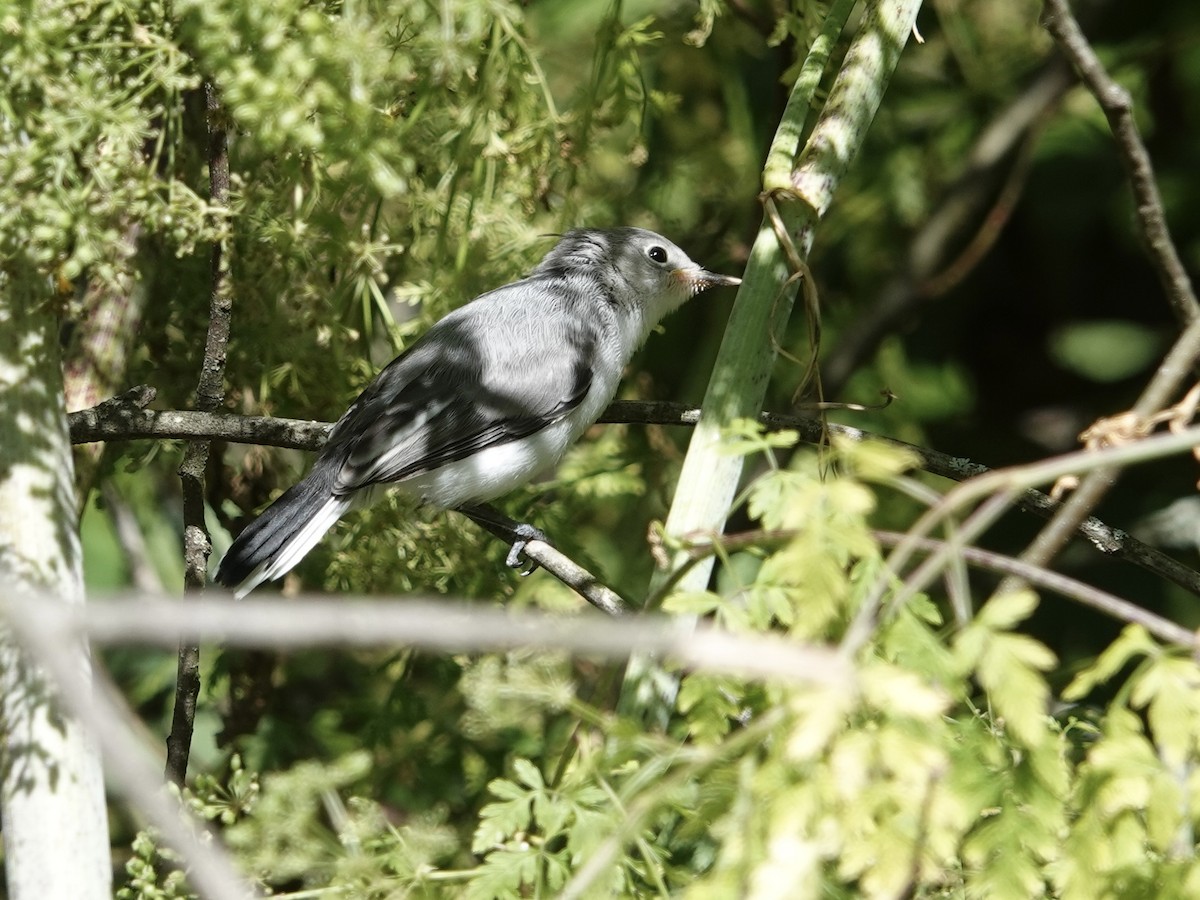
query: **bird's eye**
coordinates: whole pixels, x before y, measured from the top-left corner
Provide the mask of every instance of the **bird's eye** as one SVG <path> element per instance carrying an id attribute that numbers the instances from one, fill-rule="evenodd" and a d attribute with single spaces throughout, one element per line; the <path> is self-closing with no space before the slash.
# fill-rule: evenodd
<path id="1" fill-rule="evenodd" d="M 646 253 L 649 259 L 657 263 L 666 263 L 668 256 L 666 251 L 662 246 L 654 245 L 647 249 Z"/>

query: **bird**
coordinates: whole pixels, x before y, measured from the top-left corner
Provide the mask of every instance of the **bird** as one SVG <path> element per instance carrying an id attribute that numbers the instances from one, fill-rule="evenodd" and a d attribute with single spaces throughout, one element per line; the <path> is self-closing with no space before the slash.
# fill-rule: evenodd
<path id="1" fill-rule="evenodd" d="M 263 582 L 277 579 L 293 568 L 348 510 L 371 503 L 385 489 L 396 489 L 434 507 L 459 510 L 482 524 L 508 523 L 513 541 L 507 563 L 519 567 L 525 541 L 546 536 L 530 525 L 513 523 L 485 505 L 551 469 L 609 404 L 634 353 L 663 318 L 706 288 L 741 284 L 737 277 L 714 274 L 691 260 L 677 245 L 653 231 L 632 227 L 569 229 L 526 277 L 483 294 L 447 314 L 378 373 L 335 424 L 307 476 L 284 492 L 237 536 L 219 564 L 215 580 L 241 598 Z"/>

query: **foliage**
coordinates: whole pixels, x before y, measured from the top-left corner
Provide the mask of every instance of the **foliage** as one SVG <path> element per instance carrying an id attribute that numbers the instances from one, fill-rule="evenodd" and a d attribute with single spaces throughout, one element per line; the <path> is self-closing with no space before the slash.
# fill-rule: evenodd
<path id="1" fill-rule="evenodd" d="M 283 894 L 371 897 L 588 895 L 726 897 L 1183 897 L 1200 895 L 1193 833 L 1200 817 L 1198 663 L 1131 626 L 1119 633 L 1062 602 L 1022 592 L 991 597 L 978 579 L 893 602 L 897 585 L 873 529 L 908 528 L 933 497 L 910 456 L 866 443 L 797 450 L 794 435 L 738 422 L 725 438 L 752 470 L 729 529 L 762 533 L 747 546 L 717 547 L 721 571 L 708 591 L 670 594 L 663 608 L 740 633 L 833 647 L 864 620 L 872 633 L 839 682 L 751 681 L 702 669 L 681 673 L 676 716 L 663 734 L 614 713 L 621 667 L 551 654 L 424 656 L 410 652 L 207 653 L 204 744 L 186 797 L 267 889 Z M 0 274 L 78 320 L 83 288 L 136 277 L 149 298 L 124 381 L 154 384 L 165 407 L 189 405 L 203 350 L 211 241 L 227 240 L 234 308 L 227 405 L 237 411 L 333 419 L 384 362 L 448 309 L 529 269 L 554 233 L 578 223 L 649 225 L 668 233 L 714 269 L 736 271 L 755 232 L 761 158 L 823 5 L 816 2 L 662 5 L 603 0 L 519 2 L 91 0 L 0 7 Z M 1140 255 L 1103 120 L 1087 97 L 1071 92 L 1012 165 L 1028 185 L 993 247 L 943 295 L 929 293 L 867 351 L 831 399 L 869 404 L 887 387 L 896 403 L 831 414 L 856 426 L 1001 464 L 1063 449 L 1094 414 L 1124 408 L 1174 331 Z M 824 357 L 836 356 L 924 246 L 917 238 L 961 178 L 1000 191 L 971 168 L 970 149 L 1049 60 L 1036 3 L 966 2 L 929 7 L 857 162 L 817 236 L 812 263 L 822 298 Z M 687 436 L 665 427 L 604 426 L 575 450 L 552 478 L 505 501 L 628 597 L 643 599 L 652 572 L 646 525 L 665 514 Z M 436 592 L 581 615 L 578 599 L 543 574 L 514 579 L 491 540 L 458 518 L 389 499 L 348 519 L 298 570 L 287 585 L 357 593 Z M 1108 11 L 1096 25 L 1106 57 L 1133 93 L 1186 259 L 1200 261 L 1194 168 L 1200 67 L 1195 4 L 1165 3 L 1154 14 Z M 128 578 L 116 507 L 129 507 L 151 568 L 177 585 L 177 443 L 112 445 L 102 477 L 113 490 L 83 518 L 91 585 L 118 586 Z M 623 396 L 694 401 L 702 396 L 728 307 L 706 296 L 652 337 Z M 210 474 L 210 511 L 218 545 L 305 467 L 299 453 L 230 446 Z M 145 833 L 119 835 L 127 899 L 189 896 L 177 859 Z M 161 731 L 169 709 L 172 658 L 121 648 L 105 657 L 137 711 Z M 227 209 L 207 203 L 204 80 L 216 85 L 231 141 L 232 195 Z M 1163 464 L 1131 476 L 1106 513 L 1127 522 L 1189 489 L 1195 473 Z M 1195 626 L 1194 597 L 1071 559 L 1090 579 Z M 799 316 L 785 331 L 768 408 L 787 410 L 811 347 Z M 1029 528 L 1007 522 L 988 538 L 1002 550 L 1022 547 Z M 974 237 L 969 226 L 941 239 L 947 265 Z"/>
<path id="2" fill-rule="evenodd" d="M 688 896 L 937 896 L 1189 896 L 1200 876 L 1189 836 L 1200 813 L 1192 783 L 1200 749 L 1200 708 L 1194 688 L 1200 669 L 1194 659 L 1164 650 L 1134 625 L 1061 693 L 1069 701 L 1082 701 L 1134 664 L 1104 715 L 1091 722 L 1072 707 L 1061 718 L 1051 715 L 1049 672 L 1057 661 L 1044 644 L 1020 632 L 1038 603 L 1033 594 L 995 596 L 961 631 L 947 627 L 936 604 L 920 596 L 888 617 L 846 681 L 826 685 L 760 684 L 699 672 L 684 674 L 673 734 L 656 736 L 581 698 L 589 690 L 564 661 L 526 655 L 480 659 L 459 685 L 473 712 L 462 717 L 462 733 L 477 744 L 493 733 L 555 736 L 529 745 L 514 740 L 501 776 L 491 777 L 469 841 L 431 809 L 398 826 L 386 808 L 358 793 L 374 767 L 370 752 L 360 749 L 330 763 L 305 762 L 263 778 L 261 790 L 235 762 L 229 788 L 202 779 L 195 808 L 228 824 L 226 839 L 258 876 L 277 888 L 319 886 L 364 897 L 412 895 L 494 897 L 557 893 L 567 886 L 624 896 L 681 892 Z M 749 499 L 761 524 L 795 531 L 795 537 L 764 553 L 756 577 L 726 594 L 675 596 L 667 604 L 676 612 L 709 613 L 731 631 L 753 633 L 775 626 L 806 640 L 835 641 L 858 611 L 880 567 L 868 527 L 879 489 L 850 475 L 829 476 L 826 466 L 885 479 L 910 463 L 877 447 L 848 446 L 831 459 L 806 451 L 757 479 Z M 135 886 L 144 867 L 140 857 L 129 865 Z"/>

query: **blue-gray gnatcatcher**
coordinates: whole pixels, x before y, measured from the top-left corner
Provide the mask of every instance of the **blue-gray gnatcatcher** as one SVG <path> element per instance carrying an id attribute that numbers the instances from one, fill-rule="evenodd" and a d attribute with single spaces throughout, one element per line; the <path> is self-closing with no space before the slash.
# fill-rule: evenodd
<path id="1" fill-rule="evenodd" d="M 395 487 L 427 504 L 460 510 L 484 521 L 475 505 L 503 495 L 556 464 L 566 451 L 601 414 L 615 394 L 624 367 L 658 322 L 700 291 L 713 286 L 740 284 L 739 278 L 714 274 L 696 264 L 672 242 L 646 229 L 613 228 L 569 230 L 528 277 L 484 294 L 444 317 L 408 349 L 384 368 L 336 423 L 310 474 L 283 494 L 239 535 L 221 562 L 216 578 L 241 597 L 262 582 L 278 578 L 296 565 L 346 511 L 367 502 L 381 486 Z M 520 525 L 509 561 L 518 565 L 523 538 L 538 536 L 536 529 Z"/>

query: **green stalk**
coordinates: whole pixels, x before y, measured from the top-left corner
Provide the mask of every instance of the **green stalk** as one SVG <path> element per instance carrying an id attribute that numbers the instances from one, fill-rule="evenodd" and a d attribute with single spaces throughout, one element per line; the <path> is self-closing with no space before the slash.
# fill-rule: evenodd
<path id="1" fill-rule="evenodd" d="M 816 224 L 829 207 L 834 192 L 862 142 L 913 27 L 921 0 L 871 2 L 861 29 L 854 38 L 819 117 L 798 159 L 797 151 L 815 91 L 856 0 L 834 0 L 797 79 L 768 154 L 763 181 L 766 212 L 755 240 L 690 444 L 666 524 L 667 535 L 677 537 L 696 532 L 722 531 L 742 473 L 743 458 L 721 452 L 721 433 L 734 420 L 759 414 L 775 359 L 776 337 L 790 314 L 798 283 L 795 264 L 805 265 Z M 630 659 L 620 710 L 665 725 L 677 684 L 645 656 Z M 704 590 L 711 575 L 713 559 L 695 565 L 679 581 L 678 590 Z M 791 240 L 791 248 L 781 244 L 777 228 Z M 676 557 L 675 567 L 686 564 L 686 552 Z M 661 572 L 649 593 L 670 575 Z"/>

